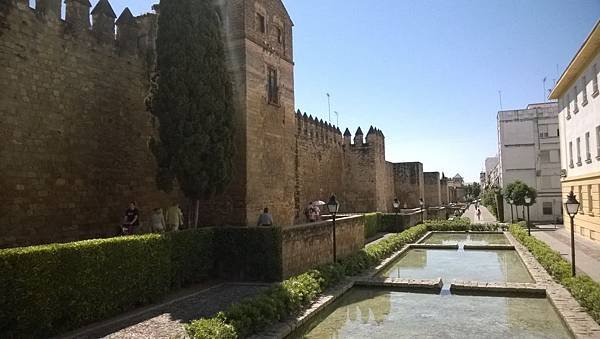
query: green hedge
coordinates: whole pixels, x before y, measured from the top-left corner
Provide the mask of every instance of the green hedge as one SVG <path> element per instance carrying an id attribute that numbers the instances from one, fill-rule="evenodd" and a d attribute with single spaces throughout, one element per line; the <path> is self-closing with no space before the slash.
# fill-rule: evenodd
<path id="1" fill-rule="evenodd" d="M 65 332 L 157 300 L 170 291 L 211 277 L 222 276 L 229 278 L 276 280 L 281 278 L 281 232 L 279 228 L 209 228 L 170 233 L 123 237 L 0 250 L 0 337 L 44 337 Z"/>
<path id="2" fill-rule="evenodd" d="M 215 246 L 214 250 L 218 259 L 217 264 L 218 274 L 229 279 L 257 281 L 279 281 L 282 277 L 282 237 L 281 228 L 277 227 L 228 227 L 226 228 L 220 228 L 215 234 Z"/>
<path id="3" fill-rule="evenodd" d="M 558 253 L 550 248 L 546 243 L 528 235 L 526 230 L 520 225 L 510 225 L 510 231 L 533 255 L 555 280 L 569 290 L 572 295 L 600 325 L 600 283 L 594 281 L 586 275 L 571 276 L 571 264 Z"/>
<path id="4" fill-rule="evenodd" d="M 385 230 L 382 221 L 383 214 L 379 212 L 374 213 L 369 213 L 364 215 L 364 236 L 366 240 Z"/>
<path id="5" fill-rule="evenodd" d="M 4 337 L 46 337 L 50 335 L 67 331 L 77 327 L 153 301 L 169 290 L 172 280 L 170 245 L 165 238 L 158 235 L 139 236 L 87 241 L 12 249 L 0 251 L 0 329 L 0 334 Z"/>
<path id="6" fill-rule="evenodd" d="M 311 303 L 327 288 L 338 282 L 346 275 L 353 275 L 367 268 L 375 266 L 382 260 L 405 245 L 415 241 L 426 233 L 427 229 L 423 224 L 398 234 L 394 235 L 364 249 L 338 263 L 326 265 L 314 270 L 293 277 L 271 288 L 257 297 L 247 299 L 212 318 L 192 321 L 187 327 L 188 333 L 192 338 L 215 338 L 215 332 L 224 338 L 245 338 L 264 329 L 275 322 L 284 319 L 292 314 L 296 314 Z"/>

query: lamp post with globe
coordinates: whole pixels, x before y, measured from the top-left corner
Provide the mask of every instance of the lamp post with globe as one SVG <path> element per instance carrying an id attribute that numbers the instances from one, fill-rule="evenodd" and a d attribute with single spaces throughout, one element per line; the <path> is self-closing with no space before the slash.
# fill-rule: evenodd
<path id="1" fill-rule="evenodd" d="M 576 274 L 575 257 L 574 230 L 574 218 L 577 213 L 579 209 L 580 204 L 575 197 L 575 196 L 572 190 L 567 196 L 567 200 L 565 203 L 565 208 L 570 218 L 570 222 L 571 228 L 570 232 L 571 238 L 571 250 L 572 272 L 573 278 Z"/>

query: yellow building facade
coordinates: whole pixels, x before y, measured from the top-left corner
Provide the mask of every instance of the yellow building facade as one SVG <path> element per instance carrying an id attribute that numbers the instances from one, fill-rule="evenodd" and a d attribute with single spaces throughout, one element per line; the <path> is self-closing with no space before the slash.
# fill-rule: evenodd
<path id="1" fill-rule="evenodd" d="M 600 242 L 600 98 L 598 84 L 598 80 L 600 68 L 600 21 L 598 21 L 560 78 L 550 95 L 550 99 L 558 100 L 559 106 L 559 123 L 561 158 L 561 183 L 563 198 L 572 190 L 581 204 L 578 213 L 575 218 L 575 232 L 587 238 Z M 570 220 L 563 207 L 563 214 L 566 227 L 570 227 Z"/>

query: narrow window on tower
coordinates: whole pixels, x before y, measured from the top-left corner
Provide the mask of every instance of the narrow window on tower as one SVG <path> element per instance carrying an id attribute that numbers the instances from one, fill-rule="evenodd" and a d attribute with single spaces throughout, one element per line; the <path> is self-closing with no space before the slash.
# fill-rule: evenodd
<path id="1" fill-rule="evenodd" d="M 278 88 L 277 77 L 277 71 L 275 68 L 269 67 L 268 70 L 268 103 L 273 104 L 279 104 Z"/>
<path id="2" fill-rule="evenodd" d="M 258 31 L 262 33 L 266 33 L 266 27 L 265 18 L 262 14 L 258 13 L 256 13 L 256 27 Z"/>
<path id="3" fill-rule="evenodd" d="M 578 101 L 578 90 L 577 86 L 574 86 L 574 104 L 573 113 L 576 114 L 579 112 Z"/>

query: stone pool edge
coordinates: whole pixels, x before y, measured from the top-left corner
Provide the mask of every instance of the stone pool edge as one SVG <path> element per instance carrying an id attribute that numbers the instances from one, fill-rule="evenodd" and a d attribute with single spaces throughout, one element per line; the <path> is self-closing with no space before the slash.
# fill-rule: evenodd
<path id="1" fill-rule="evenodd" d="M 549 274 L 526 248 L 508 232 L 503 232 L 509 241 L 514 247 L 532 277 L 536 281 L 535 285 L 546 290 L 546 296 L 555 309 L 565 325 L 571 333 L 577 338 L 600 338 L 600 325 L 594 321 L 590 315 L 586 312 L 572 296 L 568 290 L 553 280 Z"/>

